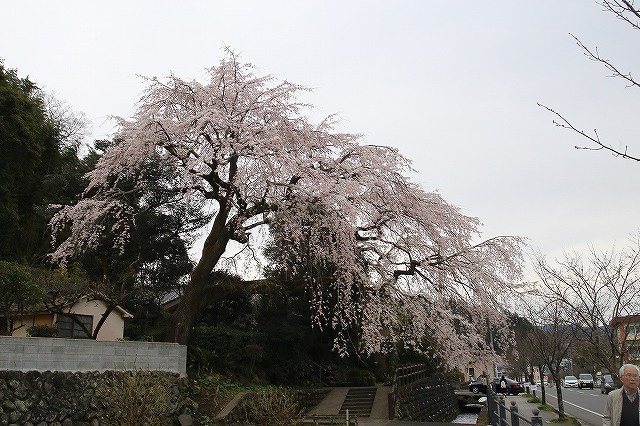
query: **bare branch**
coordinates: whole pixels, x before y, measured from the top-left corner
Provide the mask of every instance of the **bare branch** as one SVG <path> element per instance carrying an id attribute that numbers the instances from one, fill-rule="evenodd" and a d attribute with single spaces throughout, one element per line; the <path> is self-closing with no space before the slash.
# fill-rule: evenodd
<path id="1" fill-rule="evenodd" d="M 608 145 L 601 141 L 595 128 L 592 136 L 584 131 L 577 128 L 562 115 L 551 108 L 539 103 L 538 104 L 539 106 L 547 110 L 553 114 L 558 118 L 558 121 L 554 120 L 553 123 L 557 126 L 566 129 L 572 130 L 595 144 L 595 147 L 575 146 L 576 149 L 585 150 L 591 150 L 596 151 L 601 150 L 605 150 L 611 153 L 612 155 L 636 161 L 640 161 L 640 157 L 636 157 L 628 154 L 627 148 L 629 147 L 625 146 L 624 150 L 619 150 L 614 148 L 610 145 Z"/>
<path id="2" fill-rule="evenodd" d="M 600 57 L 597 47 L 595 50 L 591 50 L 582 43 L 577 37 L 572 34 L 570 34 L 574 39 L 579 46 L 583 49 L 585 54 L 589 59 L 602 64 L 609 70 L 612 72 L 612 77 L 616 77 L 621 78 L 625 80 L 629 83 L 628 87 L 640 87 L 640 83 L 634 80 L 630 72 L 626 74 L 622 72 L 608 60 Z"/>

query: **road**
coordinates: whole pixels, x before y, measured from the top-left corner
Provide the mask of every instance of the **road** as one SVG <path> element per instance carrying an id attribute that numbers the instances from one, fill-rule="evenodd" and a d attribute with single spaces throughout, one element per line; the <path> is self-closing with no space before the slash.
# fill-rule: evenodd
<path id="1" fill-rule="evenodd" d="M 563 388 L 562 392 L 565 409 L 565 413 L 579 420 L 583 426 L 602 426 L 602 414 L 604 410 L 607 395 L 601 393 L 599 388 L 589 389 Z M 546 402 L 551 405 L 557 408 L 557 396 L 555 387 L 546 387 Z M 540 390 L 536 393 L 540 397 Z"/>

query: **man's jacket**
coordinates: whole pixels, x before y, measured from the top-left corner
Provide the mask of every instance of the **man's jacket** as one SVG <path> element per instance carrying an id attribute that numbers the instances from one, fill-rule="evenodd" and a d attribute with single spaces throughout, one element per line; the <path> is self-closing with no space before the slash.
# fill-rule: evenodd
<path id="1" fill-rule="evenodd" d="M 621 420 L 622 406 L 623 400 L 624 388 L 620 388 L 610 392 L 607 399 L 603 415 L 603 426 L 619 426 Z M 640 393 L 639 395 L 636 397 L 640 397 Z"/>

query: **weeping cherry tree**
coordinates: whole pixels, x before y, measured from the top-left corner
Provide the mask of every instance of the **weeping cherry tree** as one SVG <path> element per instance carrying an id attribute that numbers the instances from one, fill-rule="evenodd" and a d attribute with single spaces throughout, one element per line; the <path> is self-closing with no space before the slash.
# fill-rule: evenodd
<path id="1" fill-rule="evenodd" d="M 464 215 L 435 192 L 427 192 L 406 177 L 411 170 L 410 161 L 393 148 L 361 144 L 359 135 L 335 132 L 332 116 L 314 126 L 302 113 L 310 106 L 297 101 L 297 95 L 306 88 L 268 76 L 258 76 L 251 64 L 241 63 L 234 52 L 228 49 L 218 66 L 208 69 L 208 82 L 187 81 L 172 75 L 164 79 L 151 78 L 132 120 L 120 119 L 119 143 L 110 149 L 87 176 L 89 183 L 78 203 L 62 208 L 50 222 L 56 241 L 51 259 L 61 263 L 93 248 L 108 233 L 116 246 L 124 244 L 135 222 L 125 194 L 117 188 L 119 180 L 136 178 L 133 189 L 143 195 L 150 184 L 141 172 L 150 161 L 172 170 L 172 188 L 193 205 L 213 213 L 211 221 L 204 227 L 205 237 L 201 253 L 173 319 L 173 341 L 187 343 L 209 275 L 222 265 L 231 245 L 254 254 L 255 259 L 265 245 L 264 231 L 275 225 L 286 233 L 286 250 L 294 257 L 303 248 L 313 249 L 315 260 L 332 265 L 329 278 L 309 273 L 303 278 L 309 294 L 314 324 L 336 330 L 335 350 L 344 351 L 347 344 L 346 329 L 359 323 L 361 350 L 367 353 L 381 351 L 390 343 L 401 341 L 406 345 L 416 345 L 428 335 L 434 352 L 452 362 L 463 362 L 475 351 L 485 352 L 487 319 L 494 327 L 506 324 L 501 307 L 521 273 L 521 238 L 509 237 L 480 238 L 480 220 Z M 242 276 L 247 264 L 236 264 L 235 273 Z M 325 292 L 319 286 L 331 286 L 331 292 Z"/>

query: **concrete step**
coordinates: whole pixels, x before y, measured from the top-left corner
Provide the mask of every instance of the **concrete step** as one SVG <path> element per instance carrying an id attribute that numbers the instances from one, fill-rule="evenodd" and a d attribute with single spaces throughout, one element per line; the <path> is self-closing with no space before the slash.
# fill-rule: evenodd
<path id="1" fill-rule="evenodd" d="M 361 417 L 369 417 L 372 410 L 377 389 L 374 387 L 366 387 L 364 388 L 350 388 L 339 411 L 341 415 L 346 414 L 346 411 L 349 410 L 350 415 Z"/>

